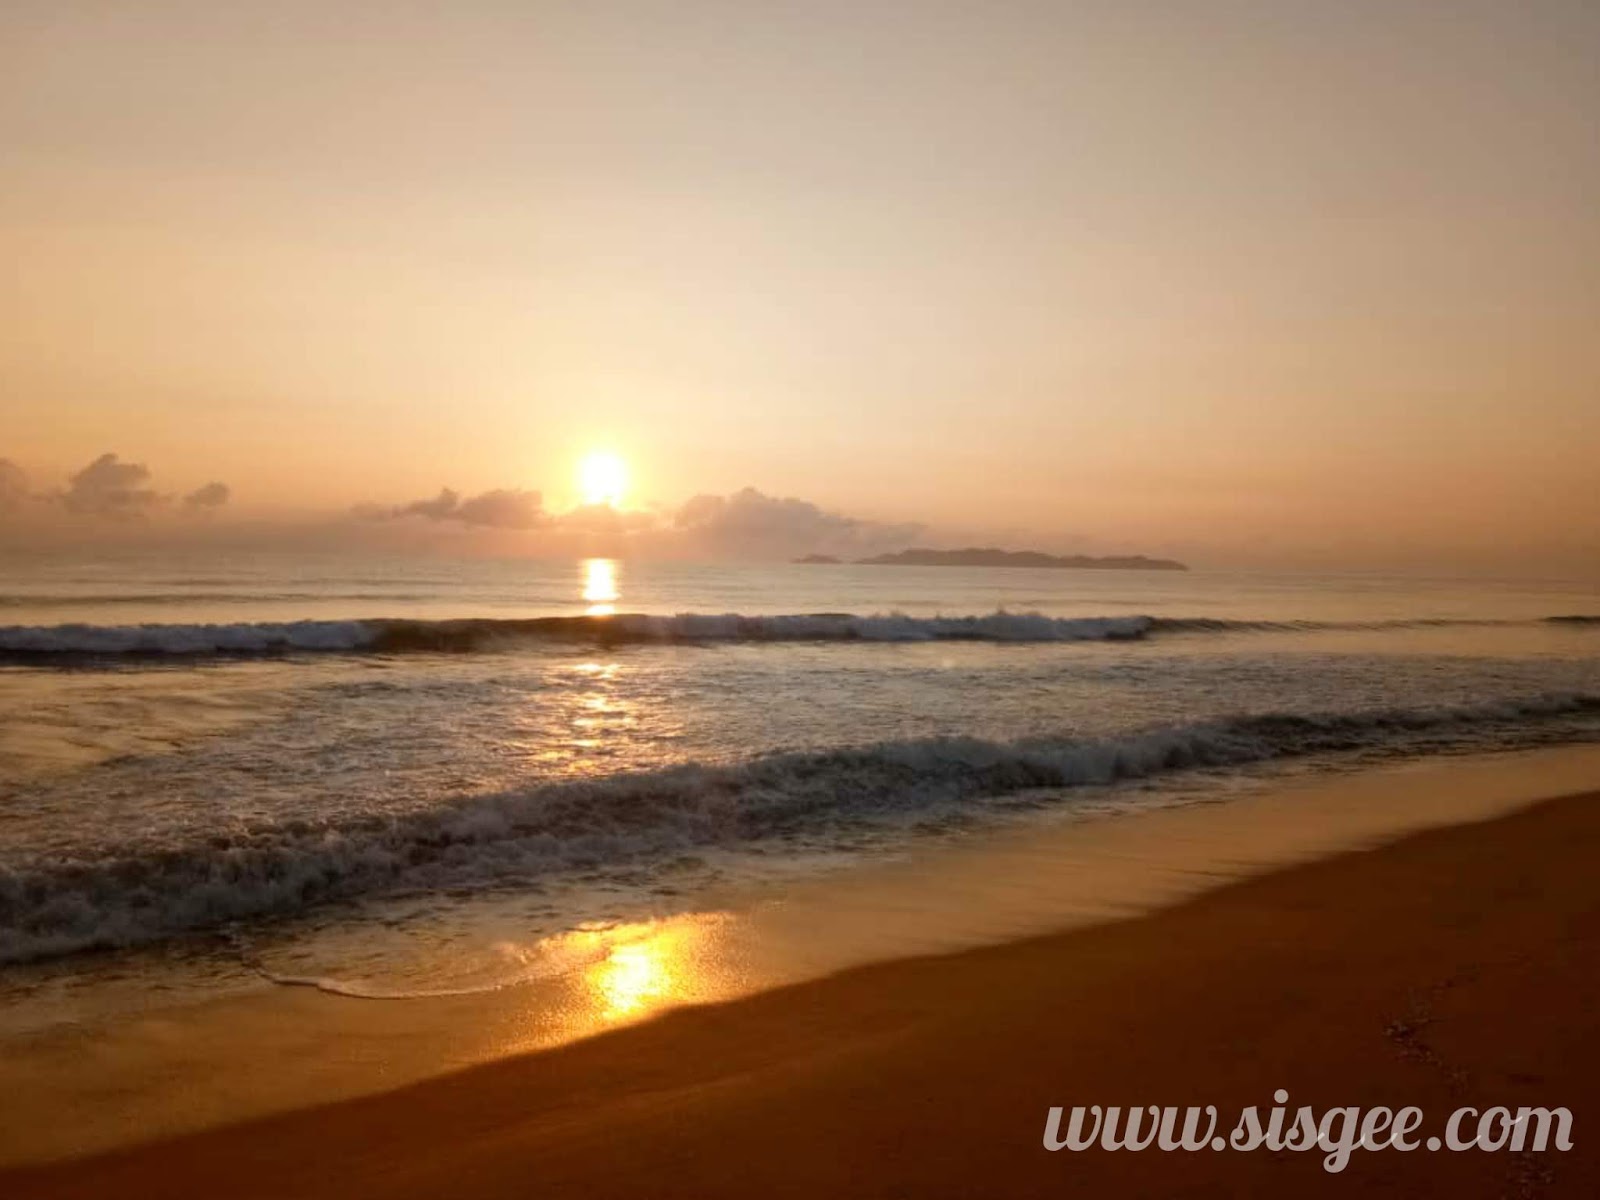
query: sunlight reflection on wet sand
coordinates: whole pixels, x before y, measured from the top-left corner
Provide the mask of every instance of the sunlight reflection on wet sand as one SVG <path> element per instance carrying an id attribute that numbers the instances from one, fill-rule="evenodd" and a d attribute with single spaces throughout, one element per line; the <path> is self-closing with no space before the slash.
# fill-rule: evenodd
<path id="1" fill-rule="evenodd" d="M 576 986 L 564 1005 L 562 1038 L 579 1036 L 611 1024 L 641 1019 L 668 1007 L 689 1003 L 703 1003 L 740 993 L 747 983 L 726 937 L 736 922 L 731 913 L 713 911 L 685 914 L 666 919 L 574 931 L 543 940 L 533 949 L 536 956 L 559 960 L 566 959 L 586 964 L 575 975 Z"/>

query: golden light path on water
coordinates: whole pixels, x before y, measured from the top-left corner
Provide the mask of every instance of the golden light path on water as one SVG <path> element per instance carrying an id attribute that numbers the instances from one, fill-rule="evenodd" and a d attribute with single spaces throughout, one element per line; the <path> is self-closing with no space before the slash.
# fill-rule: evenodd
<path id="1" fill-rule="evenodd" d="M 583 561 L 583 576 L 582 599 L 588 604 L 587 613 L 592 616 L 605 616 L 615 614 L 615 604 L 619 597 L 617 582 L 617 564 L 614 560 L 602 558 L 592 558 Z"/>

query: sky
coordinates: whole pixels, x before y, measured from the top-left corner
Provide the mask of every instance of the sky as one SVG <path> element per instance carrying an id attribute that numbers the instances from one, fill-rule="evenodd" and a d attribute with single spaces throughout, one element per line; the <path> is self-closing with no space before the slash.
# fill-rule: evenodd
<path id="1" fill-rule="evenodd" d="M 1594 571 L 1600 562 L 1600 220 L 1600 7 L 1586 0 L 1387 2 L 1071 0 L 665 0 L 219 4 L 9 0 L 0 19 L 0 544 L 194 537 L 243 545 L 308 538 L 559 554 L 597 528 L 644 553 L 755 554 L 921 542 L 1175 555 L 1200 564 Z M 627 490 L 616 509 L 583 504 L 578 462 L 602 450 L 626 462 Z"/>

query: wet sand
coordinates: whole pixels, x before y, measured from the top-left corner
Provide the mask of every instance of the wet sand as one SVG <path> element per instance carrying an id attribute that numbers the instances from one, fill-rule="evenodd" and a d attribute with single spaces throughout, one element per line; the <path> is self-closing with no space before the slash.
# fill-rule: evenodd
<path id="1" fill-rule="evenodd" d="M 1600 1159 L 1586 1130 L 1600 1108 L 1600 793 L 1591 792 L 1230 883 L 1149 915 L 976 949 L 874 965 L 720 1004 L 696 1006 L 560 1048 L 506 1059 L 388 1092 L 60 1164 L 0 1173 L 5 1196 L 976 1196 L 1321 1194 L 1583 1196 L 1600 1193 Z M 1357 1152 L 1342 1175 L 1325 1174 L 1319 1153 L 1045 1152 L 1040 1142 L 1049 1105 L 1217 1104 L 1226 1130 L 1245 1104 L 1270 1105 L 1277 1087 L 1296 1105 L 1421 1106 L 1432 1134 L 1457 1106 L 1565 1106 L 1574 1112 L 1573 1150 L 1563 1154 Z"/>

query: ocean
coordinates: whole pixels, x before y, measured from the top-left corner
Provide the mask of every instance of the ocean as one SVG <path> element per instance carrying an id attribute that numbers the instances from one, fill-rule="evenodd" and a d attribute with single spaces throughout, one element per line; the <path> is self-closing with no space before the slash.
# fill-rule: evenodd
<path id="1" fill-rule="evenodd" d="M 741 565 L 132 555 L 11 560 L 0 578 L 0 998 L 46 1023 L 64 995 L 107 986 L 170 998 L 277 981 L 366 996 L 457 995 L 566 969 L 573 934 L 700 910 L 743 885 L 835 878 L 935 843 L 981 839 L 1001 830 L 1219 799 L 1246 781 L 1347 771 L 1379 762 L 1600 740 L 1600 598 L 1593 584 L 1340 575 L 807 565 Z"/>

